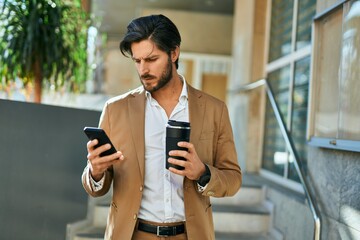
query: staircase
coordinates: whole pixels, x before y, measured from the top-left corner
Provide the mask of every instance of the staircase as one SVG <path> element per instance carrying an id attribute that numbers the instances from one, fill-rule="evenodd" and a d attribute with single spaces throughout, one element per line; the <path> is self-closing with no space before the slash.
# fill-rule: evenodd
<path id="1" fill-rule="evenodd" d="M 212 203 L 216 240 L 269 240 L 282 239 L 280 234 L 276 234 L 271 227 L 271 222 L 272 204 L 265 200 L 265 187 L 260 186 L 248 185 L 244 183 L 240 191 L 235 196 L 226 198 L 212 198 Z"/>
<path id="2" fill-rule="evenodd" d="M 213 210 L 213 214 L 215 229 L 216 240 L 282 240 L 283 238 L 281 234 L 272 228 L 272 204 L 265 199 L 265 194 L 266 188 L 252 183 L 250 175 L 245 175 L 243 179 L 243 185 L 240 191 L 234 197 L 220 198 L 211 198 Z M 110 199 L 110 194 L 99 199 L 91 199 L 89 205 L 89 211 L 87 219 L 76 223 L 68 224 L 67 229 L 67 240 L 98 240 L 103 239 Z"/>

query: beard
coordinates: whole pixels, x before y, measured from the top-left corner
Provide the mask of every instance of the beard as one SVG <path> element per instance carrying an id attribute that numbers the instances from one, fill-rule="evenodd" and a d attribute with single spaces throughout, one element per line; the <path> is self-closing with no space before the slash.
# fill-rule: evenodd
<path id="1" fill-rule="evenodd" d="M 171 59 L 169 56 L 168 61 L 166 67 L 164 70 L 157 83 L 155 86 L 147 85 L 145 81 L 141 81 L 141 82 L 145 89 L 146 90 L 151 93 L 152 93 L 162 88 L 163 87 L 171 80 L 172 76 L 172 72 L 173 68 Z M 148 74 L 143 74 L 145 75 L 140 76 L 140 80 L 145 79 L 155 79 L 156 77 L 152 75 Z"/>

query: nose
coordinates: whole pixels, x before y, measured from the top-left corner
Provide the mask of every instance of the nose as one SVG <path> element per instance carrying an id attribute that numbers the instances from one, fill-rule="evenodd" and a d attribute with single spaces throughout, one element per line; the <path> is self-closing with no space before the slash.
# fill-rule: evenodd
<path id="1" fill-rule="evenodd" d="M 143 60 L 139 62 L 138 67 L 138 71 L 140 75 L 143 75 L 149 73 L 149 69 L 148 64 L 144 61 Z"/>

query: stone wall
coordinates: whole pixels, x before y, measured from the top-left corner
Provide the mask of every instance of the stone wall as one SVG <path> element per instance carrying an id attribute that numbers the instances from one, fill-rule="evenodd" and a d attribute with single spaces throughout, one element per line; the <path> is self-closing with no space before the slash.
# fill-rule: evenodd
<path id="1" fill-rule="evenodd" d="M 322 232 L 322 239 L 347 239 L 351 240 L 360 239 L 360 153 L 334 150 L 321 148 L 309 147 L 308 163 L 310 176 L 315 186 L 315 189 L 318 195 L 318 200 L 320 204 L 323 225 Z"/>

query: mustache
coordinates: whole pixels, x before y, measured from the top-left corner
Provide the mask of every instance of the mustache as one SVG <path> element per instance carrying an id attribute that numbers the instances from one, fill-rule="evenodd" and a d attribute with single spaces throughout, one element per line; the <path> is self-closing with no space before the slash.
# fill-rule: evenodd
<path id="1" fill-rule="evenodd" d="M 141 75 L 140 78 L 143 79 L 147 80 L 151 79 L 156 78 L 156 77 L 150 74 L 143 74 L 145 75 Z"/>

